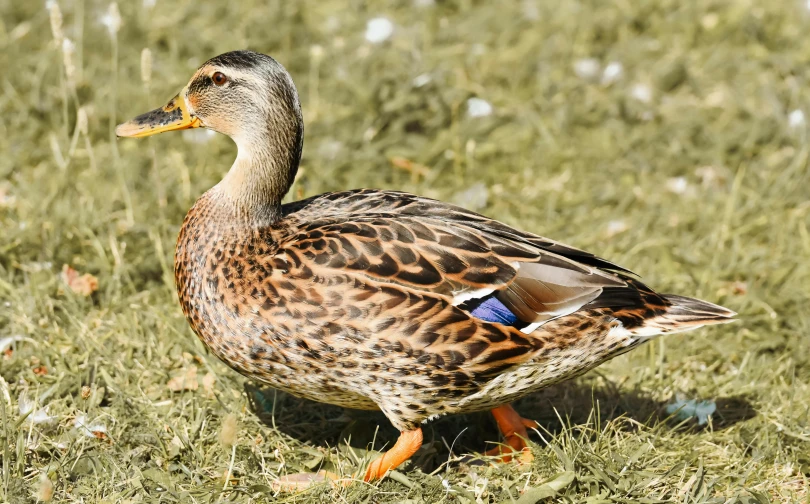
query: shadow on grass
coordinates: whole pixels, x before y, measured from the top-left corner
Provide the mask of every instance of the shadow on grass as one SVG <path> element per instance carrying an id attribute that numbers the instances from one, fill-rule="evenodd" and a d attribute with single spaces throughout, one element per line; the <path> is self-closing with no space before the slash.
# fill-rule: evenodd
<path id="1" fill-rule="evenodd" d="M 334 406 L 312 402 L 269 388 L 262 388 L 248 382 L 245 389 L 254 411 L 263 422 L 285 434 L 306 443 L 324 447 L 348 444 L 356 449 L 367 449 L 373 444 L 374 449 L 380 450 L 392 446 L 399 434 L 381 412 L 349 410 Z M 540 422 L 541 430 L 556 434 L 566 426 L 575 426 L 593 422 L 597 415 L 602 423 L 624 416 L 645 425 L 655 425 L 663 422 L 681 435 L 691 435 L 705 428 L 697 425 L 697 421 L 676 421 L 666 411 L 666 403 L 655 400 L 637 391 L 620 390 L 611 384 L 595 387 L 578 379 L 553 386 L 519 400 L 514 405 L 521 415 Z M 498 428 L 488 412 L 446 416 L 423 426 L 425 445 L 433 445 L 437 454 L 445 459 L 451 446 L 454 454 L 479 453 L 493 446 L 489 442 L 499 442 Z M 749 401 L 743 396 L 715 398 L 716 409 L 711 424 L 714 431 L 726 429 L 740 422 L 753 418 L 757 414 Z M 544 441 L 535 433 L 530 431 L 531 440 L 540 443 Z"/>

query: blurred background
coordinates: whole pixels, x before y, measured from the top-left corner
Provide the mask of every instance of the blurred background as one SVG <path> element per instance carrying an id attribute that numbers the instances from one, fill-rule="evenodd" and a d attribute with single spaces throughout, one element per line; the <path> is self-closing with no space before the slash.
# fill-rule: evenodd
<path id="1" fill-rule="evenodd" d="M 141 141 L 115 141 L 113 125 L 167 102 L 206 59 L 228 50 L 248 48 L 272 55 L 291 72 L 301 96 L 306 126 L 303 166 L 287 200 L 362 186 L 398 189 L 451 201 L 507 223 L 594 252 L 638 273 L 657 290 L 701 297 L 741 312 L 736 324 L 663 338 L 575 380 L 520 401 L 522 415 L 541 420 L 541 433 L 533 435 L 533 462 L 493 466 L 456 460 L 497 440 L 495 424 L 484 414 L 443 419 L 426 426 L 426 445 L 395 480 L 288 496 L 290 502 L 532 502 L 550 496 L 575 502 L 807 502 L 810 473 L 810 181 L 807 116 L 810 112 L 810 5 L 803 0 L 601 1 L 258 1 L 147 0 L 115 3 L 94 0 L 0 1 L 0 345 L 0 501 L 170 502 L 259 501 L 274 499 L 272 483 L 278 475 L 322 467 L 349 475 L 359 467 L 379 423 L 375 449 L 397 436 L 383 417 L 360 416 L 257 388 L 215 360 L 189 330 L 175 299 L 172 266 L 175 237 L 187 209 L 229 169 L 236 152 L 231 140 L 200 129 Z M 221 432 L 225 418 L 237 419 L 235 440 Z"/>

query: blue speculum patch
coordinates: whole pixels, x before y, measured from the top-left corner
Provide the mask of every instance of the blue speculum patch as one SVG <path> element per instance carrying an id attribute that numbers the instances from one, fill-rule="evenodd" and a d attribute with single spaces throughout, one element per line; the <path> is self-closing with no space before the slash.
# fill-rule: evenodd
<path id="1" fill-rule="evenodd" d="M 473 316 L 484 321 L 511 326 L 522 326 L 526 324 L 521 321 L 492 293 L 482 298 L 469 300 L 459 307 L 468 311 Z"/>

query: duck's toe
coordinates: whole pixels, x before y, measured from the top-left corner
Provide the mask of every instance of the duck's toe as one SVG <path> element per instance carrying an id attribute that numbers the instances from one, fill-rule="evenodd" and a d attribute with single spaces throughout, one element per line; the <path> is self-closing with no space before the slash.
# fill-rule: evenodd
<path id="1" fill-rule="evenodd" d="M 527 428 L 535 428 L 539 425 L 535 421 L 523 418 L 517 413 L 511 405 L 508 404 L 495 408 L 491 411 L 505 439 L 505 443 L 485 452 L 486 456 L 500 456 L 503 462 L 508 462 L 512 460 L 515 452 L 522 452 L 518 459 L 523 462 L 527 462 L 531 460 L 531 454 L 528 447 L 528 435 Z"/>
<path id="2" fill-rule="evenodd" d="M 375 460 L 371 462 L 366 472 L 364 479 L 366 481 L 371 481 L 382 478 L 388 471 L 395 468 L 408 459 L 418 450 L 422 443 L 423 437 L 421 427 L 413 430 L 401 432 L 400 436 L 394 446 Z"/>

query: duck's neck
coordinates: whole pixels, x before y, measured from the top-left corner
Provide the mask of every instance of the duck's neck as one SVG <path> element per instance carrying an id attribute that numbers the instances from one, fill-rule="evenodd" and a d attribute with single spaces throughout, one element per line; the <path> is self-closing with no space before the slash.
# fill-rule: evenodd
<path id="1" fill-rule="evenodd" d="M 239 150 L 236 160 L 222 181 L 214 189 L 221 194 L 226 204 L 232 206 L 236 218 L 252 226 L 262 226 L 272 224 L 281 218 L 281 201 L 293 183 L 297 172 L 301 154 L 303 133 L 303 127 L 299 124 L 290 125 L 290 129 L 282 134 L 277 130 L 250 140 L 236 139 Z"/>

